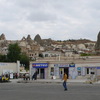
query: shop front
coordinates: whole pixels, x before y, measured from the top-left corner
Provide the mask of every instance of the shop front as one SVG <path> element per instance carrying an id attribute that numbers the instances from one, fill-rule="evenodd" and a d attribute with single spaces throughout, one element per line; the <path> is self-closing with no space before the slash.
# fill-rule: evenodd
<path id="1" fill-rule="evenodd" d="M 96 77 L 100 76 L 100 67 L 98 63 L 95 63 L 94 66 L 91 64 L 77 64 L 76 68 L 77 70 L 77 78 L 85 78 L 92 77 L 92 76 L 96 78 Z"/>
<path id="2" fill-rule="evenodd" d="M 37 77 L 37 78 L 41 79 L 45 79 L 47 77 L 47 73 L 48 63 L 32 63 L 32 66 L 30 70 L 31 72 L 31 78 L 33 74 L 37 71 L 38 72 Z"/>
<path id="3" fill-rule="evenodd" d="M 87 75 L 93 75 L 97 77 L 98 76 L 100 76 L 100 66 L 94 66 L 92 67 L 85 67 L 86 76 Z"/>
<path id="4" fill-rule="evenodd" d="M 59 64 L 51 64 L 50 66 L 51 70 L 50 74 L 51 73 L 50 75 L 52 76 L 50 77 L 55 76 L 57 78 L 63 79 L 62 78 L 64 73 L 66 73 L 69 79 L 70 78 L 74 78 L 73 74 L 74 76 L 76 73 L 76 69 L 75 71 L 76 67 L 75 69 L 75 63 L 74 65 L 68 64 L 63 64 L 57 63 Z M 51 68 L 51 66 L 52 66 L 52 67 Z"/>
<path id="5" fill-rule="evenodd" d="M 31 78 L 32 76 L 35 72 L 36 71 L 38 71 L 38 75 L 37 78 L 42 79 L 51 79 L 53 77 L 58 79 L 62 79 L 64 73 L 66 73 L 69 79 L 83 78 L 87 78 L 89 76 L 93 75 L 97 77 L 98 76 L 100 76 L 100 63 L 92 63 L 94 64 L 90 63 L 69 63 L 57 61 L 39 61 L 35 62 L 30 62 L 30 72 Z"/>
<path id="6" fill-rule="evenodd" d="M 85 67 L 86 76 L 87 75 L 91 75 L 92 74 L 96 75 L 97 71 L 97 68 L 95 67 Z"/>

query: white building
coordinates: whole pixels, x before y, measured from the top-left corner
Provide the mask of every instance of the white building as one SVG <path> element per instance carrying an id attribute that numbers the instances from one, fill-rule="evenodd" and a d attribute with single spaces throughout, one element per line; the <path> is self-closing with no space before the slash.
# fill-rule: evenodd
<path id="1" fill-rule="evenodd" d="M 17 73 L 19 76 L 20 68 L 20 62 L 18 60 L 17 63 L 10 63 L 0 62 L 0 75 L 9 74 L 13 73 Z"/>
<path id="2" fill-rule="evenodd" d="M 100 58 L 92 58 L 94 57 L 91 58 L 81 59 L 78 58 L 74 60 L 69 59 L 71 60 L 66 59 L 68 60 L 64 61 L 42 61 L 30 62 L 30 75 L 32 76 L 37 69 L 38 71 L 38 78 L 49 79 L 53 77 L 51 76 L 55 76 L 57 78 L 61 78 L 62 76 L 63 73 L 64 75 L 64 71 L 68 76 L 68 78 L 75 79 L 80 77 L 81 78 L 87 78 L 89 76 L 93 75 L 97 77 L 98 76 L 100 76 Z"/>
<path id="3" fill-rule="evenodd" d="M 61 55 L 61 52 L 53 51 L 45 51 L 47 52 L 42 52 L 44 58 L 45 57 L 56 57 Z"/>

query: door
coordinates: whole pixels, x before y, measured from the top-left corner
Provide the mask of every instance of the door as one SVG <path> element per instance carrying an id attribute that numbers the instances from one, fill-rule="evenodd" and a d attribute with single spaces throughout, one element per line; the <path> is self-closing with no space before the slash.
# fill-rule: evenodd
<path id="1" fill-rule="evenodd" d="M 69 76 L 69 68 L 64 68 L 64 73 L 68 74 L 67 75 L 68 78 Z"/>
<path id="2" fill-rule="evenodd" d="M 43 79 L 45 78 L 44 69 L 45 68 L 41 68 L 40 71 L 40 78 Z"/>
<path id="3" fill-rule="evenodd" d="M 59 68 L 59 71 L 60 79 L 64 78 L 63 77 L 64 71 L 63 73 L 63 68 Z"/>

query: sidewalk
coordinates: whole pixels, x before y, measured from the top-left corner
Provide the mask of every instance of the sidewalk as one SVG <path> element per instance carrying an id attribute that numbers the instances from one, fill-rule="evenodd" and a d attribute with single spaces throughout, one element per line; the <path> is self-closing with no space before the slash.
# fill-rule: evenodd
<path id="1" fill-rule="evenodd" d="M 61 83 L 64 82 L 60 79 L 40 79 L 34 80 L 30 80 L 16 79 L 11 79 L 11 81 L 10 79 L 11 83 Z M 85 83 L 86 81 L 86 79 L 68 79 L 67 82 L 70 83 Z"/>

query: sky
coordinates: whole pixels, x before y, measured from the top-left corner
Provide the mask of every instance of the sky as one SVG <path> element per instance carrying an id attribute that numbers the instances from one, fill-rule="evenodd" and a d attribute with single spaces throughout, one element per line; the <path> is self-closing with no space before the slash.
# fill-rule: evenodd
<path id="1" fill-rule="evenodd" d="M 97 36 L 100 30 L 100 0 L 0 0 L 0 36 L 3 32 L 4 33 L 7 40 L 20 40 L 24 37 L 27 37 L 29 34 L 33 40 L 38 33 L 40 35 L 42 39 L 46 39 L 50 38 L 53 40 L 59 40 L 78 39 L 89 39 L 95 41 L 97 40 Z"/>

